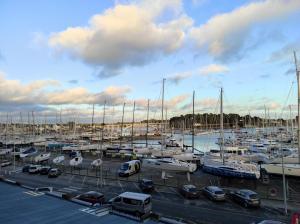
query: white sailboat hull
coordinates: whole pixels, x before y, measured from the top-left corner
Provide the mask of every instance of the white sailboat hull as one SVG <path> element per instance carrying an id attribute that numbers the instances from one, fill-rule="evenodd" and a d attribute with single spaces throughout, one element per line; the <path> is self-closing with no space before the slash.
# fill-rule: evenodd
<path id="1" fill-rule="evenodd" d="M 34 161 L 35 159 L 35 162 L 38 162 L 36 163 L 46 161 L 50 158 L 51 154 L 52 153 L 44 153 L 42 154 L 41 154 L 35 157 Z"/>
<path id="2" fill-rule="evenodd" d="M 82 163 L 83 159 L 82 157 L 76 157 L 71 160 L 70 161 L 70 166 L 78 166 Z"/>
<path id="3" fill-rule="evenodd" d="M 53 163 L 58 164 L 62 163 L 65 159 L 65 157 L 63 156 L 59 156 L 53 159 Z"/>
<path id="4" fill-rule="evenodd" d="M 300 177 L 300 164 L 284 164 L 284 174 L 288 176 Z M 260 167 L 269 174 L 281 175 L 283 174 L 282 169 L 282 164 L 265 164 Z"/>
<path id="5" fill-rule="evenodd" d="M 144 159 L 143 162 L 143 167 L 145 167 L 157 169 L 164 171 L 170 171 L 189 172 L 195 172 L 197 168 L 196 164 L 184 162 L 173 159 Z"/>
<path id="6" fill-rule="evenodd" d="M 97 159 L 93 161 L 92 161 L 91 165 L 94 167 L 98 167 L 102 165 L 103 161 L 101 159 Z"/>

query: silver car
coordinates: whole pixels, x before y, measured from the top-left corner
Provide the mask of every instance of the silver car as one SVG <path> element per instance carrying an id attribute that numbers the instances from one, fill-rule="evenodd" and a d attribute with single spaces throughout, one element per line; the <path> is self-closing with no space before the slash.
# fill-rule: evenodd
<path id="1" fill-rule="evenodd" d="M 225 201 L 225 195 L 224 191 L 220 188 L 216 186 L 206 186 L 208 187 L 204 187 L 202 191 L 204 195 L 210 199 L 210 200 L 217 201 Z"/>

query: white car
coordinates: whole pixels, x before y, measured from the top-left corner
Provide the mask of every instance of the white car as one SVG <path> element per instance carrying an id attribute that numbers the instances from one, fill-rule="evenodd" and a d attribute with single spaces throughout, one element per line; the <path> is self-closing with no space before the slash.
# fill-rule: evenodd
<path id="1" fill-rule="evenodd" d="M 41 166 L 39 165 L 31 165 L 29 168 L 28 172 L 31 174 L 35 174 L 40 172 L 41 168 Z"/>

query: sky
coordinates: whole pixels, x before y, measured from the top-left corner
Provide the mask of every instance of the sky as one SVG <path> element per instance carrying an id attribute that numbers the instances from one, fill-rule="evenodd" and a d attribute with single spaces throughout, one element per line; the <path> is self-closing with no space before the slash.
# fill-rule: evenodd
<path id="1" fill-rule="evenodd" d="M 58 114 L 62 114 L 64 120 L 91 120 L 93 104 L 95 105 L 95 119 L 100 122 L 105 101 L 107 118 L 116 121 L 120 120 L 123 103 L 125 103 L 125 120 L 132 119 L 133 101 L 136 105 L 135 119 L 146 119 L 147 100 L 150 99 L 150 117 L 159 119 L 161 110 L 162 80 L 166 78 L 164 100 L 168 117 L 192 112 L 192 95 L 195 90 L 195 113 L 218 113 L 220 88 L 224 88 L 224 112 L 264 116 L 265 107 L 272 117 L 289 117 L 288 105 L 292 105 L 292 115 L 296 115 L 297 91 L 295 65 L 293 55 L 293 50 L 300 54 L 300 0 L 236 0 L 232 1 L 224 0 L 89 0 L 48 0 L 34 1 L 0 0 L 0 105 L 1 121 L 6 120 L 8 115 L 20 120 L 33 113 L 39 120 L 48 119 L 57 119 Z"/>

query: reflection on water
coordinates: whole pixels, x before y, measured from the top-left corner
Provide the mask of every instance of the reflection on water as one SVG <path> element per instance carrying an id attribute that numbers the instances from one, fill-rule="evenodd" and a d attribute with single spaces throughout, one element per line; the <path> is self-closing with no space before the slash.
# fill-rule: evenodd
<path id="1" fill-rule="evenodd" d="M 213 132 L 204 134 L 198 135 L 197 134 L 194 138 L 195 148 L 196 148 L 201 151 L 205 152 L 210 150 L 211 149 L 219 149 L 219 145 L 216 144 L 217 141 L 220 136 L 221 135 L 217 132 Z M 183 135 L 178 134 L 174 134 L 174 135 L 178 142 L 179 141 L 183 139 L 185 145 L 187 145 L 191 146 L 192 144 L 192 135 L 184 135 L 184 139 L 183 136 Z M 224 136 L 226 138 L 233 138 L 234 134 L 231 130 L 227 130 L 229 131 L 225 131 Z M 148 140 L 148 144 L 158 144 L 158 140 Z M 135 144 L 140 144 L 138 143 L 144 144 L 145 142 L 145 140 L 137 140 L 136 139 Z"/>

